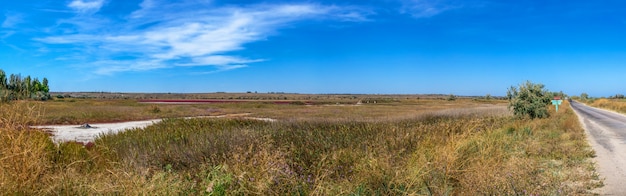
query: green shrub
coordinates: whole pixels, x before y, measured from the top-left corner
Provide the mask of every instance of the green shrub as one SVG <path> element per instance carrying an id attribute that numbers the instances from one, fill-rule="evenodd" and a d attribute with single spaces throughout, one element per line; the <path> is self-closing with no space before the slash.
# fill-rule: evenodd
<path id="1" fill-rule="evenodd" d="M 450 94 L 447 98 L 448 101 L 455 101 L 456 100 L 456 96 L 454 94 Z"/>
<path id="2" fill-rule="evenodd" d="M 551 93 L 545 89 L 543 84 L 535 84 L 529 81 L 528 80 L 525 84 L 520 84 L 518 88 L 512 86 L 508 89 L 507 93 L 507 97 L 509 101 L 508 109 L 512 108 L 515 116 L 522 117 L 530 117 L 531 119 L 538 118 L 545 118 L 550 117 L 546 106 L 550 104 L 551 98 L 550 99 Z"/>

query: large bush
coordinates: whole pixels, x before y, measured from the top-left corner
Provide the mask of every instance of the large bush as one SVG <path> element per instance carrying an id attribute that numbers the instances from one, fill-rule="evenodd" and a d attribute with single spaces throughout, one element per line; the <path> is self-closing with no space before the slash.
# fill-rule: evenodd
<path id="1" fill-rule="evenodd" d="M 550 116 L 547 109 L 547 105 L 550 104 L 551 100 L 552 93 L 551 93 L 545 89 L 543 84 L 537 84 L 527 81 L 526 83 L 520 84 L 517 88 L 513 86 L 510 87 L 507 92 L 507 97 L 509 101 L 509 109 L 513 108 L 514 115 L 521 117 L 530 117 L 531 119 L 538 118 L 546 118 Z"/>

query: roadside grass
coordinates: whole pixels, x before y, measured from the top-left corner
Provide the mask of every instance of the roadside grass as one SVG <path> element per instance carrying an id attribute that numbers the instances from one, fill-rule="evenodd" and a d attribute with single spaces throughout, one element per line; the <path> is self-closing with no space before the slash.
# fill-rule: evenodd
<path id="1" fill-rule="evenodd" d="M 408 106 L 414 114 L 405 113 L 387 118 L 358 118 L 365 112 L 394 114 L 402 105 L 389 105 L 390 109 L 344 106 L 320 106 L 316 112 L 325 112 L 346 109 L 344 118 L 330 119 L 310 114 L 308 119 L 288 118 L 309 107 L 260 105 L 271 109 L 286 108 L 282 113 L 259 110 L 286 119 L 274 122 L 240 119 L 168 119 L 143 129 L 134 129 L 114 135 L 102 135 L 92 147 L 73 143 L 54 144 L 42 132 L 28 131 L 26 125 L 36 123 L 36 108 L 30 103 L 0 105 L 1 139 L 6 142 L 0 144 L 0 192 L 26 195 L 75 194 L 170 195 L 174 194 L 203 195 L 423 195 L 582 195 L 601 185 L 590 158 L 595 155 L 585 140 L 584 132 L 568 103 L 564 103 L 558 113 L 552 109 L 550 118 L 532 120 L 515 118 L 490 109 L 471 110 L 465 107 L 437 106 L 442 108 L 416 112 L 414 106 Z M 238 105 L 232 111 L 247 111 L 256 105 Z"/>
<path id="2" fill-rule="evenodd" d="M 596 100 L 588 101 L 587 104 L 593 107 L 603 108 L 606 109 L 621 113 L 625 113 L 626 115 L 626 100 L 622 99 L 594 99 Z"/>

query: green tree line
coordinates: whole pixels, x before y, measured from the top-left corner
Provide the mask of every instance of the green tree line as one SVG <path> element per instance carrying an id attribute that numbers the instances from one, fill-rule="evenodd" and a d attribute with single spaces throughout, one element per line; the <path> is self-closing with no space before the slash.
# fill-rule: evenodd
<path id="1" fill-rule="evenodd" d="M 49 88 L 48 83 L 48 79 L 44 77 L 42 81 L 37 78 L 31 78 L 31 76 L 22 77 L 20 74 L 12 74 L 7 77 L 7 74 L 0 68 L 0 100 L 3 101 L 20 100 L 25 99 L 42 100 L 46 100 L 50 99 Z"/>

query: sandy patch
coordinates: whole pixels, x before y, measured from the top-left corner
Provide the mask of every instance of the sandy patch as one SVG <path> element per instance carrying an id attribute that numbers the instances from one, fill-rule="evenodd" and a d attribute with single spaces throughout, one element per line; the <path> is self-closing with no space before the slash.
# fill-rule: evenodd
<path id="1" fill-rule="evenodd" d="M 101 134 L 115 134 L 119 132 L 134 128 L 144 128 L 146 127 L 162 121 L 162 119 L 153 119 L 151 120 L 135 121 L 112 123 L 104 123 L 88 124 L 92 127 L 88 128 L 83 127 L 80 125 L 55 125 L 33 126 L 31 128 L 41 129 L 51 134 L 51 137 L 55 143 L 73 141 L 85 143 L 92 142 Z M 200 118 L 239 118 L 257 120 L 269 122 L 275 122 L 277 119 L 266 118 L 246 117 L 252 113 L 242 113 L 240 114 L 230 114 L 218 116 L 209 116 L 185 117 L 185 119 Z"/>
<path id="2" fill-rule="evenodd" d="M 113 123 L 104 123 L 90 124 L 91 128 L 84 128 L 79 125 L 56 125 L 34 126 L 32 127 L 35 128 L 42 129 L 52 134 L 52 138 L 54 142 L 62 142 L 73 141 L 87 143 L 95 140 L 95 138 L 102 134 L 114 134 L 128 129 L 137 128 L 144 128 L 148 126 L 161 121 L 161 119 L 154 119 L 152 120 L 136 121 Z"/>

